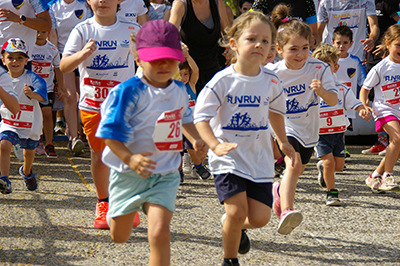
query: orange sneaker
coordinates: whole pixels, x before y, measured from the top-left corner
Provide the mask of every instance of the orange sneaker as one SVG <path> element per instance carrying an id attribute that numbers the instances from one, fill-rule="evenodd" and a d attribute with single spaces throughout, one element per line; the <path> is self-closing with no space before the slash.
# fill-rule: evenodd
<path id="1" fill-rule="evenodd" d="M 138 212 L 137 212 L 134 218 L 133 225 L 133 227 L 137 227 L 140 223 L 140 218 Z"/>
<path id="2" fill-rule="evenodd" d="M 105 202 L 101 201 L 103 202 L 98 202 L 96 205 L 96 214 L 94 222 L 94 227 L 98 229 L 109 229 L 106 219 L 107 211 L 108 213 L 109 203 L 107 202 Z"/>

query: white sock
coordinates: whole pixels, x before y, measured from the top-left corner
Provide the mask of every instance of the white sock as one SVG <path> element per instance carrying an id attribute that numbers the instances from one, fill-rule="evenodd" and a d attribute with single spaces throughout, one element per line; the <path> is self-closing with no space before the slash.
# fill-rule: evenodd
<path id="1" fill-rule="evenodd" d="M 380 177 L 383 175 L 379 174 L 376 170 L 372 173 L 372 178 Z"/>
<path id="2" fill-rule="evenodd" d="M 64 117 L 57 117 L 56 120 L 56 122 L 60 122 L 58 121 L 64 122 Z"/>
<path id="3" fill-rule="evenodd" d="M 389 175 L 393 175 L 393 173 L 388 172 L 384 172 L 383 177 L 387 177 Z"/>

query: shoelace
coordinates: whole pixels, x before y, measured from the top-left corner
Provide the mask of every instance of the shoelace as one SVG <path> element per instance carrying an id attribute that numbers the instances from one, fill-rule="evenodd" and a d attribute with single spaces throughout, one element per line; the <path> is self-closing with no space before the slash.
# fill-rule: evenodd
<path id="1" fill-rule="evenodd" d="M 30 186 L 35 186 L 36 184 L 35 180 L 33 179 L 35 178 L 28 178 L 30 179 L 25 179 L 25 180 L 29 187 Z"/>
<path id="2" fill-rule="evenodd" d="M 100 203 L 98 209 L 98 213 L 96 219 L 97 219 L 101 218 L 99 219 L 106 217 L 107 211 L 107 209 L 106 204 L 102 203 Z"/>

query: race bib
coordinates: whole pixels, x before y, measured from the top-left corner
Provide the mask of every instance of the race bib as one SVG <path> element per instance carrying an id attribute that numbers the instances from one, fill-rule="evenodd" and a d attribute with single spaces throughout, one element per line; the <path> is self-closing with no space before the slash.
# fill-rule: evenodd
<path id="1" fill-rule="evenodd" d="M 162 152 L 167 152 L 174 151 L 178 152 L 183 150 L 182 135 L 182 116 L 183 106 L 179 109 L 170 111 L 163 112 L 157 120 L 155 125 L 155 129 L 152 137 L 157 149 Z"/>
<path id="2" fill-rule="evenodd" d="M 41 62 L 33 61 L 32 59 L 32 68 L 33 72 L 40 76 L 41 77 L 45 79 L 45 78 L 49 78 L 50 73 L 51 69 L 51 63 L 49 62 Z"/>
<path id="3" fill-rule="evenodd" d="M 188 107 L 190 108 L 195 106 L 195 100 L 189 100 L 189 104 Z"/>
<path id="4" fill-rule="evenodd" d="M 92 107 L 96 108 L 100 108 L 101 103 L 103 102 L 112 88 L 120 83 L 120 82 L 112 80 L 103 80 L 88 78 L 84 78 L 85 103 Z"/>
<path id="5" fill-rule="evenodd" d="M 338 133 L 346 131 L 346 117 L 343 109 L 337 109 L 337 110 L 322 112 L 320 114 L 320 129 L 319 133 L 321 134 L 325 134 Z"/>
<path id="6" fill-rule="evenodd" d="M 33 113 L 34 105 L 20 104 L 20 111 L 16 114 L 15 115 L 6 108 L 4 104 L 1 107 L 1 111 L 3 122 L 4 123 L 14 128 L 25 129 L 27 129 L 32 128 L 33 118 Z"/>
<path id="7" fill-rule="evenodd" d="M 385 85 L 382 86 L 382 90 L 385 101 L 387 103 L 394 105 L 399 103 L 400 101 L 400 81 L 397 82 Z"/>

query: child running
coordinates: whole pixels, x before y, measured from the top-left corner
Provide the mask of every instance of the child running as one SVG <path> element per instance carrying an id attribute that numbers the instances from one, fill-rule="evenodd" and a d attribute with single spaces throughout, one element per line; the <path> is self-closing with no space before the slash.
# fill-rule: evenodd
<path id="1" fill-rule="evenodd" d="M 47 89 L 46 82 L 40 77 L 31 71 L 25 69 L 25 66 L 28 62 L 28 46 L 24 41 L 18 38 L 9 38 L 3 45 L 1 49 L 3 64 L 8 68 L 12 81 L 13 89 L 18 95 L 18 101 L 20 106 L 20 110 L 17 114 L 9 107 L 2 106 L 1 111 L 2 120 L 0 124 L 1 139 L 0 166 L 1 177 L 0 188 L 2 193 L 11 193 L 12 189 L 11 184 L 8 178 L 10 165 L 10 155 L 13 145 L 19 144 L 23 151 L 24 159 L 24 163 L 19 169 L 19 173 L 23 178 L 28 190 L 33 191 L 37 189 L 38 185 L 34 174 L 31 168 L 35 157 L 35 150 L 38 145 L 43 125 L 43 119 L 39 104 L 39 102 L 47 102 Z"/>
<path id="2" fill-rule="evenodd" d="M 338 102 L 337 91 L 329 65 L 317 59 L 309 58 L 310 41 L 312 33 L 310 28 L 307 24 L 294 20 L 290 20 L 279 25 L 277 36 L 277 51 L 283 59 L 272 66 L 267 66 L 275 72 L 281 79 L 286 99 L 286 118 L 285 127 L 289 142 L 294 148 L 296 152 L 294 156 L 296 163 L 292 162 L 291 158 L 287 156 L 284 157 L 286 168 L 281 183 L 274 183 L 274 211 L 281 218 L 278 227 L 278 232 L 282 234 L 288 234 L 296 227 L 300 224 L 303 218 L 301 212 L 293 209 L 297 181 L 299 177 L 303 172 L 313 152 L 313 148 L 317 145 L 319 137 L 319 109 L 320 97 L 324 100 L 326 104 L 333 106 Z M 283 14 L 280 18 L 286 18 L 287 14 Z"/>
<path id="3" fill-rule="evenodd" d="M 320 105 L 320 121 L 319 140 L 316 149 L 316 156 L 322 159 L 317 164 L 319 174 L 318 179 L 320 186 L 327 189 L 327 194 L 325 202 L 327 206 L 340 206 L 339 193 L 335 186 L 335 173 L 343 169 L 345 162 L 345 156 L 344 133 L 349 123 L 348 119 L 346 118 L 347 110 L 351 108 L 358 112 L 360 116 L 369 121 L 370 117 L 369 111 L 364 108 L 361 101 L 357 100 L 355 95 L 350 87 L 345 86 L 338 82 L 335 84 L 338 88 L 338 104 L 334 106 L 329 106 L 322 99 Z M 313 52 L 312 57 L 320 60 L 328 64 L 335 78 L 337 72 L 340 67 L 338 63 L 340 51 L 331 45 L 325 44 L 320 44 Z"/>
<path id="4" fill-rule="evenodd" d="M 103 162 L 110 167 L 110 201 L 107 219 L 110 226 L 111 238 L 119 244 L 129 239 L 135 214 L 142 207 L 148 217 L 148 237 L 150 245 L 150 266 L 170 265 L 170 222 L 174 211 L 176 196 L 180 181 L 178 169 L 181 162 L 180 152 L 182 148 L 182 130 L 193 145 L 194 149 L 198 151 L 198 156 L 204 156 L 208 147 L 200 138 L 192 122 L 192 112 L 188 106 L 188 98 L 184 84 L 171 79 L 177 68 L 179 62 L 185 61 L 181 48 L 179 33 L 174 25 L 164 20 L 154 20 L 144 24 L 132 41 L 135 45 L 137 62 L 144 69 L 139 75 L 120 84 L 112 90 L 102 106 L 102 118 L 96 136 L 104 139 L 107 146 L 103 154 Z"/>
<path id="5" fill-rule="evenodd" d="M 399 191 L 399 185 L 397 184 L 393 175 L 393 169 L 400 155 L 400 78 L 399 74 L 400 70 L 400 25 L 396 24 L 389 27 L 383 38 L 383 42 L 386 47 L 385 58 L 372 68 L 368 74 L 360 93 L 360 99 L 365 107 L 372 112 L 376 126 L 377 133 L 384 131 L 389 134 L 389 144 L 386 150 L 386 154 L 376 169 L 365 181 L 366 185 L 370 187 L 373 193 L 381 193 L 387 191 Z M 374 88 L 375 92 L 372 108 L 367 104 L 368 95 L 369 91 Z"/>
<path id="6" fill-rule="evenodd" d="M 78 68 L 80 75 L 80 93 L 79 106 L 81 119 L 91 150 L 91 172 L 96 189 L 97 199 L 94 227 L 100 229 L 109 229 L 106 219 L 108 208 L 108 199 L 109 169 L 101 160 L 102 152 L 105 146 L 103 140 L 94 136 L 100 121 L 100 106 L 112 88 L 123 81 L 135 76 L 134 57 L 130 52 L 129 41 L 131 32 L 137 32 L 140 27 L 137 23 L 127 20 L 116 15 L 120 1 L 114 0 L 103 3 L 102 0 L 87 0 L 93 11 L 94 16 L 76 25 L 70 34 L 64 48 L 63 56 L 60 63 L 60 70 L 65 73 L 69 73 Z M 138 216 L 134 225 L 141 223 Z"/>
<path id="7" fill-rule="evenodd" d="M 293 147 L 289 144 L 285 134 L 284 124 L 285 100 L 280 81 L 276 74 L 260 65 L 266 59 L 276 34 L 275 28 L 265 15 L 260 12 L 247 12 L 235 20 L 234 24 L 227 32 L 226 40 L 221 43 L 231 48 L 236 54 L 236 63 L 217 73 L 201 92 L 196 102 L 194 121 L 200 135 L 210 147 L 209 156 L 209 164 L 214 176 L 214 181 L 219 200 L 224 205 L 226 213 L 221 217 L 224 254 L 223 266 L 239 265 L 237 254 L 246 254 L 250 249 L 250 241 L 246 233 L 246 229 L 264 227 L 270 221 L 272 202 L 272 184 L 274 176 L 274 158 L 272 148 L 270 124 L 274 130 L 280 148 L 289 158 L 295 162 Z"/>

